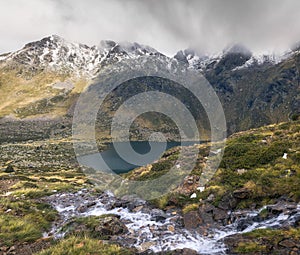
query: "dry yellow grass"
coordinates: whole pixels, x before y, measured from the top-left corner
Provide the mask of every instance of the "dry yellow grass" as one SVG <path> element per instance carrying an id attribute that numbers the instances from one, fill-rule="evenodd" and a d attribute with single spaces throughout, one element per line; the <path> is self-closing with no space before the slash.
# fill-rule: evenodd
<path id="1" fill-rule="evenodd" d="M 89 80 L 84 78 L 72 77 L 68 74 L 60 74 L 48 71 L 42 71 L 38 72 L 33 75 L 27 75 L 21 72 L 17 69 L 10 69 L 3 67 L 0 70 L 0 91 L 1 95 L 0 100 L 0 117 L 12 114 L 17 117 L 21 117 L 16 114 L 16 109 L 22 109 L 32 105 L 44 99 L 50 99 L 62 93 L 62 90 L 53 88 L 52 85 L 58 82 L 63 82 L 68 81 L 74 84 L 74 87 L 70 94 L 68 94 L 67 99 L 59 104 L 57 108 L 52 109 L 51 114 L 56 115 L 60 115 L 65 113 L 71 105 L 75 95 L 79 93 L 89 84 Z"/>

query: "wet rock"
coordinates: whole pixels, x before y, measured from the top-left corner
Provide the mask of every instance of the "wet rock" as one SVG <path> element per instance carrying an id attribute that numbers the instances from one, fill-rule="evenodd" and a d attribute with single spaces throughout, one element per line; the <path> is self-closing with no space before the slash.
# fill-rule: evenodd
<path id="1" fill-rule="evenodd" d="M 162 210 L 158 209 L 154 209 L 150 211 L 152 212 L 150 213 L 152 217 L 151 216 L 151 220 L 157 221 L 157 222 L 161 221 L 165 221 L 167 218 L 168 217 Z"/>
<path id="2" fill-rule="evenodd" d="M 213 218 L 213 213 L 215 209 L 216 208 L 212 205 L 208 204 L 205 204 L 199 207 L 199 214 L 201 218 L 203 225 L 211 226 L 215 224 L 215 222 Z"/>
<path id="3" fill-rule="evenodd" d="M 166 254 L 167 255 L 195 255 L 199 254 L 195 251 L 190 249 L 184 248 L 186 249 L 180 249 L 176 250 L 166 253 L 162 253 L 162 255 Z"/>
<path id="4" fill-rule="evenodd" d="M 202 219 L 205 224 L 214 225 L 218 225 L 218 223 L 222 223 L 222 225 L 225 225 L 229 219 L 229 216 L 227 211 L 223 209 L 221 209 L 210 204 L 204 204 L 204 205 L 200 207 L 199 212 Z"/>
<path id="5" fill-rule="evenodd" d="M 108 215 L 110 216 L 98 217 L 92 216 L 86 219 L 76 219 L 64 226 L 64 228 L 68 235 L 88 235 L 94 238 L 109 239 L 113 236 L 118 235 L 124 234 L 128 232 L 126 225 L 120 220 L 118 216 L 112 215 Z"/>
<path id="6" fill-rule="evenodd" d="M 293 227 L 299 227 L 300 225 L 300 213 L 296 213 L 294 216 L 294 220 Z"/>
<path id="7" fill-rule="evenodd" d="M 273 205 L 267 206 L 267 209 L 269 213 L 274 215 L 278 215 L 286 211 L 289 211 L 296 210 L 297 206 L 298 205 L 294 204 L 287 203 L 283 201 L 279 201 L 277 204 Z"/>
<path id="8" fill-rule="evenodd" d="M 206 201 L 209 202 L 209 203 L 214 201 L 215 197 L 215 195 L 213 194 L 211 194 L 207 197 Z"/>
<path id="9" fill-rule="evenodd" d="M 102 235 L 119 235 L 128 232 L 128 230 L 124 223 L 121 222 L 119 218 L 120 217 L 113 216 L 109 216 L 100 221 L 100 224 L 95 228 L 95 232 L 96 231 Z"/>
<path id="10" fill-rule="evenodd" d="M 203 221 L 197 211 L 190 211 L 183 215 L 184 225 L 186 229 L 190 230 L 194 230 L 200 227 L 203 223 Z"/>
<path id="11" fill-rule="evenodd" d="M 224 221 L 227 221 L 229 217 L 227 211 L 217 208 L 216 207 L 213 211 L 213 216 L 214 220 L 219 221 L 223 221 L 221 222 L 227 223 Z"/>
<path id="12" fill-rule="evenodd" d="M 124 208 L 128 208 L 131 211 L 138 207 L 142 206 L 146 204 L 146 201 L 143 200 L 134 195 L 126 195 L 128 196 L 124 196 L 119 200 L 115 201 L 113 205 L 112 204 L 112 208 L 120 207 Z"/>
<path id="13" fill-rule="evenodd" d="M 242 231 L 244 230 L 253 224 L 253 220 L 252 219 L 244 218 L 246 219 L 241 219 L 237 221 L 237 225 L 236 227 L 238 231 Z"/>
<path id="14" fill-rule="evenodd" d="M 144 244 L 143 242 L 139 248 L 139 250 L 143 252 L 144 251 L 148 250 L 150 247 L 154 245 L 154 242 L 144 242 Z"/>
<path id="15" fill-rule="evenodd" d="M 96 202 L 89 202 L 89 203 L 82 205 L 80 205 L 77 209 L 78 212 L 80 213 L 84 213 L 91 207 L 95 206 L 96 204 Z"/>
<path id="16" fill-rule="evenodd" d="M 154 253 L 153 251 L 149 250 L 147 250 L 143 252 L 139 253 L 139 255 L 196 255 L 200 254 L 195 251 L 190 249 L 185 248 L 183 249 L 178 249 L 171 251 L 165 251 Z"/>
<path id="17" fill-rule="evenodd" d="M 140 206 L 139 206 L 133 209 L 132 211 L 134 212 L 138 212 L 142 210 L 143 209 L 143 205 L 142 205 Z"/>

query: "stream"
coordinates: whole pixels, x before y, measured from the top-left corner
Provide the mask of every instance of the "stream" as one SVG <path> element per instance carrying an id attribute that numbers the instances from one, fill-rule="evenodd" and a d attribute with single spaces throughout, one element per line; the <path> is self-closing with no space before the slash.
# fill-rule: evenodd
<path id="1" fill-rule="evenodd" d="M 283 226 L 290 226 L 300 219 L 300 205 L 294 205 L 283 212 L 265 220 L 261 220 L 258 214 L 267 207 L 264 207 L 259 210 L 251 211 L 247 211 L 229 212 L 234 220 L 232 224 L 212 229 L 204 236 L 194 231 L 189 231 L 183 227 L 182 215 L 176 210 L 170 210 L 166 212 L 152 207 L 142 200 L 138 198 L 128 196 L 121 199 L 116 198 L 112 193 L 108 192 L 101 194 L 94 194 L 85 189 L 75 193 L 56 194 L 47 198 L 47 202 L 51 204 L 59 213 L 60 219 L 54 223 L 50 232 L 44 234 L 45 237 L 50 236 L 57 238 L 62 238 L 65 234 L 62 230 L 63 226 L 75 217 L 99 216 L 105 214 L 114 214 L 119 215 L 121 221 L 127 226 L 129 233 L 117 237 L 116 241 L 125 246 L 134 247 L 141 251 L 150 250 L 156 252 L 188 248 L 196 251 L 200 254 L 226 254 L 226 247 L 222 240 L 226 237 L 234 234 L 250 232 L 256 229 L 263 228 L 277 228 Z"/>

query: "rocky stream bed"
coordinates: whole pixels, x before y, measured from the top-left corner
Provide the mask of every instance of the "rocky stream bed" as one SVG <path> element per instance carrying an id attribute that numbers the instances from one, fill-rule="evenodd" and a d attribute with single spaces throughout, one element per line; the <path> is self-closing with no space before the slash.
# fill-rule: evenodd
<path id="1" fill-rule="evenodd" d="M 165 211 L 155 208 L 144 201 L 134 196 L 127 196 L 120 199 L 115 197 L 111 192 L 105 192 L 101 194 L 88 192 L 87 188 L 75 193 L 68 193 L 56 194 L 44 199 L 49 203 L 59 212 L 59 219 L 54 223 L 50 232 L 44 234 L 45 237 L 53 236 L 55 238 L 62 238 L 70 233 L 79 232 L 86 230 L 86 223 L 80 219 L 97 216 L 103 217 L 93 231 L 101 235 L 107 235 L 109 239 L 123 246 L 130 247 L 134 247 L 142 254 L 150 254 L 173 250 L 186 249 L 184 254 L 234 254 L 229 252 L 233 244 L 232 240 L 235 239 L 234 244 L 239 243 L 240 234 L 247 233 L 257 229 L 272 228 L 270 229 L 283 228 L 287 228 L 299 224 L 300 218 L 300 205 L 298 204 L 286 201 L 280 201 L 276 204 L 263 207 L 260 210 L 227 212 L 230 219 L 231 223 L 226 225 L 216 223 L 213 227 L 207 227 L 205 233 L 196 228 L 192 229 L 188 228 L 186 217 L 178 210 L 175 207 Z M 196 224 L 197 220 L 190 213 L 190 219 Z M 294 251 L 299 255 L 297 245 L 295 244 Z M 267 212 L 265 216 L 261 217 L 263 211 Z M 284 242 L 281 247 L 284 252 Z"/>

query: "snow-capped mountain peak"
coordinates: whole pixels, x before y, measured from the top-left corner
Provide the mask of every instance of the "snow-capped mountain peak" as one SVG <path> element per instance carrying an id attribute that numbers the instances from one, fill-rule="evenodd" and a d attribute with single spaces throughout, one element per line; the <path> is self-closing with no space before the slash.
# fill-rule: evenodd
<path id="1" fill-rule="evenodd" d="M 225 48 L 222 52 L 218 52 L 210 55 L 206 54 L 199 54 L 195 51 L 191 49 L 180 51 L 173 57 L 177 60 L 187 64 L 189 68 L 193 68 L 198 70 L 204 72 L 208 70 L 213 69 L 220 63 L 220 65 L 225 65 L 230 67 L 230 70 L 234 71 L 255 66 L 260 66 L 266 64 L 275 65 L 291 57 L 295 54 L 300 53 L 300 47 L 288 50 L 280 53 L 273 52 L 253 53 L 248 49 L 244 46 L 240 44 L 235 44 Z M 228 61 L 231 62 L 229 66 Z"/>
<path id="2" fill-rule="evenodd" d="M 299 52 L 299 46 L 282 54 L 267 53 L 259 54 L 254 54 L 244 46 L 239 44 L 232 45 L 219 52 L 210 55 L 206 54 L 200 54 L 196 51 L 192 49 L 188 49 L 178 52 L 173 58 L 169 58 L 151 47 L 137 43 L 123 42 L 117 42 L 109 40 L 102 41 L 96 46 L 90 46 L 83 44 L 70 42 L 61 37 L 56 35 L 52 35 L 37 41 L 26 44 L 22 49 L 15 52 L 0 55 L 0 64 L 13 65 L 11 66 L 20 65 L 27 67 L 31 70 L 51 70 L 71 73 L 80 76 L 95 77 L 103 67 L 126 59 L 138 58 L 141 56 L 154 56 L 164 61 L 167 65 L 173 61 L 179 61 L 185 63 L 188 68 L 192 68 L 200 71 L 204 73 L 207 71 L 217 69 L 232 71 L 259 65 L 268 64 L 275 65 Z"/>
<path id="3" fill-rule="evenodd" d="M 91 47 L 84 44 L 69 42 L 60 36 L 52 35 L 53 36 L 46 37 L 38 41 L 32 42 L 27 44 L 20 50 L 0 56 L 0 61 L 12 64 L 19 64 L 38 69 L 49 69 L 59 71 L 69 72 L 81 75 L 92 77 L 96 76 L 101 67 L 121 60 L 125 58 L 136 58 L 143 55 L 155 55 L 159 56 L 163 54 L 148 46 L 141 45 L 137 43 L 117 43 L 113 41 L 101 41 L 99 46 L 93 46 Z"/>

